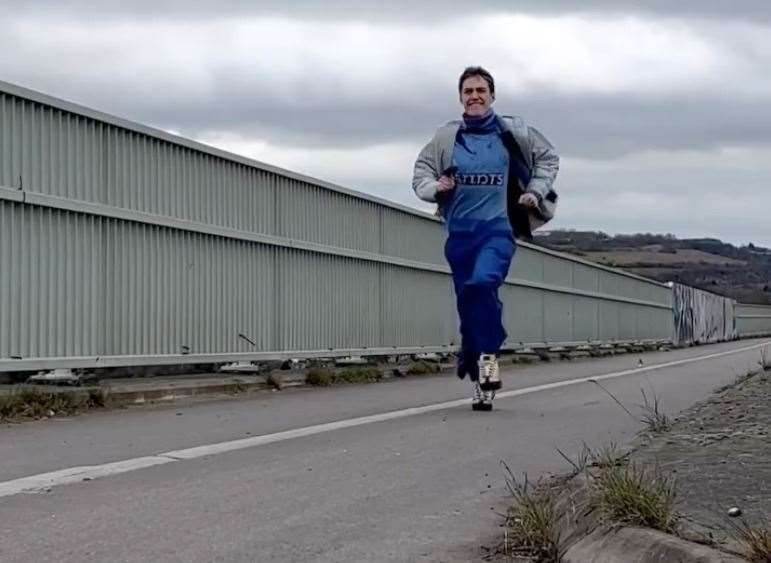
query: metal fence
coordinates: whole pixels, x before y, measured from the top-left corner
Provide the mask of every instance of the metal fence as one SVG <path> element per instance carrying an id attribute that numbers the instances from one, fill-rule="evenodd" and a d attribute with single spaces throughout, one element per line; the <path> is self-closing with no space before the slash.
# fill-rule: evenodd
<path id="1" fill-rule="evenodd" d="M 452 348 L 458 340 L 451 283 L 442 250 L 444 236 L 441 224 L 428 214 L 248 159 L 11 85 L 0 82 L 0 371 L 227 361 L 327 355 L 404 353 Z M 510 334 L 505 346 L 511 348 L 532 344 L 572 344 L 602 341 L 672 340 L 672 295 L 669 286 L 523 242 L 501 293 Z"/>
<path id="2" fill-rule="evenodd" d="M 771 335 L 771 305 L 763 305 L 737 304 L 735 312 L 737 328 L 738 333 L 743 336 L 762 336 Z"/>
<path id="3" fill-rule="evenodd" d="M 675 345 L 702 344 L 720 342 L 736 338 L 735 307 L 735 300 L 686 285 L 672 283 L 674 323 L 675 328 L 674 341 Z"/>

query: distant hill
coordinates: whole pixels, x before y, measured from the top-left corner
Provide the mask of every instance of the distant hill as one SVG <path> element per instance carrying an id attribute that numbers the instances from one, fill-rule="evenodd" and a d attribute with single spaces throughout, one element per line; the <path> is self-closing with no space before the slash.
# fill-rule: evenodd
<path id="1" fill-rule="evenodd" d="M 602 232 L 559 230 L 537 232 L 534 241 L 538 245 L 583 257 L 594 262 L 627 270 L 636 274 L 663 282 L 673 281 L 690 285 L 733 298 L 745 303 L 771 304 L 771 250 L 751 244 L 739 247 L 712 238 L 680 239 L 670 234 L 660 235 L 648 233 L 610 236 Z"/>

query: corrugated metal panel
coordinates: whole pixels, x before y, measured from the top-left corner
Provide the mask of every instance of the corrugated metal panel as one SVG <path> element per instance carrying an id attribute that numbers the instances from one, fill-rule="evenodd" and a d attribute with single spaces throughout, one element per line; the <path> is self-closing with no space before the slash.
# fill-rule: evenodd
<path id="1" fill-rule="evenodd" d="M 543 280 L 546 284 L 564 287 L 574 287 L 573 272 L 573 263 L 569 261 L 560 259 L 555 256 L 544 256 L 543 269 Z"/>
<path id="2" fill-rule="evenodd" d="M 735 327 L 733 315 L 733 300 L 702 290 L 680 284 L 673 284 L 674 336 L 675 344 L 709 343 L 733 339 L 735 335 Z"/>
<path id="3" fill-rule="evenodd" d="M 576 297 L 573 301 L 573 333 L 572 337 L 574 341 L 590 341 L 599 339 L 599 301 L 595 299 Z"/>
<path id="4" fill-rule="evenodd" d="M 99 335 L 98 312 L 100 289 L 102 285 L 101 254 L 103 231 L 99 220 L 90 216 L 0 201 L 0 357 L 73 356 L 88 354 L 96 350 Z"/>
<path id="5" fill-rule="evenodd" d="M 599 292 L 599 280 L 600 270 L 594 269 L 582 264 L 574 263 L 573 266 L 573 286 L 577 289 L 594 292 Z"/>
<path id="6" fill-rule="evenodd" d="M 102 355 L 116 355 L 239 352 L 275 349 L 274 310 L 275 289 L 273 275 L 275 250 L 264 245 L 128 222 L 111 220 L 106 228 L 104 324 L 107 328 Z M 252 345 L 238 335 L 243 334 L 257 345 Z"/>
<path id="7" fill-rule="evenodd" d="M 416 220 L 416 217 L 398 210 L 381 207 L 381 217 L 382 247 L 379 251 L 383 254 L 401 257 L 417 261 L 444 266 L 446 262 L 443 251 L 446 234 L 444 226 L 437 221 L 423 220 Z"/>
<path id="8" fill-rule="evenodd" d="M 3 156 L 2 185 L 15 188 L 21 178 L 27 190 L 214 225 L 371 252 L 384 252 L 397 257 L 440 264 L 442 239 L 441 230 L 435 222 L 373 201 L 275 173 L 136 131 L 142 126 L 120 126 L 10 94 L 0 94 L 0 124 Z M 522 246 L 516 278 L 543 281 L 541 268 L 531 266 L 530 261 L 560 264 L 565 258 L 556 258 Z M 623 291 L 622 296 L 639 297 L 635 291 Z"/>
<path id="9" fill-rule="evenodd" d="M 287 179 L 281 181 L 277 193 L 279 218 L 275 235 L 289 238 L 310 241 L 330 246 L 349 248 L 376 253 L 380 252 L 380 223 L 378 206 L 372 202 L 333 192 L 324 188 Z"/>
<path id="10" fill-rule="evenodd" d="M 611 302 L 603 301 L 599 303 L 599 327 L 598 340 L 616 340 L 620 338 L 620 308 L 621 304 L 617 302 Z"/>
<path id="11" fill-rule="evenodd" d="M 771 335 L 771 306 L 763 305 L 737 304 L 735 309 L 736 327 L 739 336 L 750 336 Z"/>
<path id="12" fill-rule="evenodd" d="M 508 333 L 506 343 L 511 346 L 522 343 L 545 342 L 544 325 L 544 303 L 546 292 L 536 289 L 506 285 L 499 292 L 499 296 L 504 305 L 504 325 Z"/>
<path id="13" fill-rule="evenodd" d="M 529 247 L 519 246 L 516 251 L 513 263 L 510 269 L 509 278 L 513 278 L 536 282 L 544 282 L 545 278 L 544 269 L 544 262 L 552 258 Z"/>
<path id="14" fill-rule="evenodd" d="M 749 304 L 737 304 L 736 311 L 736 316 L 761 316 L 759 317 L 771 316 L 771 305 Z"/>
<path id="15" fill-rule="evenodd" d="M 639 313 L 640 308 L 630 304 L 620 303 L 618 307 L 619 309 L 619 329 L 617 338 L 621 340 L 635 340 L 639 338 L 637 318 Z"/>
<path id="16" fill-rule="evenodd" d="M 279 306 L 277 313 L 280 323 L 279 332 L 281 336 L 280 349 L 316 349 L 373 347 L 378 345 L 380 335 L 381 317 L 379 302 L 379 265 L 372 262 L 321 255 L 304 251 L 282 250 L 278 252 L 279 266 L 276 298 Z"/>
<path id="17" fill-rule="evenodd" d="M 544 309 L 543 320 L 545 341 L 550 342 L 569 342 L 574 341 L 573 328 L 573 308 L 572 304 L 574 297 L 566 294 L 554 293 L 546 293 L 544 297 Z"/>
<path id="18" fill-rule="evenodd" d="M 0 93 L 0 129 L 2 133 L 2 170 L 0 177 L 3 186 L 13 187 L 88 201 L 100 201 L 100 190 L 103 185 L 102 170 L 103 161 L 99 139 L 105 127 L 88 119 L 33 102 Z"/>
<path id="19" fill-rule="evenodd" d="M 0 256 L 2 289 L 0 348 L 3 357 L 104 356 L 214 353 L 341 348 L 450 345 L 457 342 L 457 325 L 450 275 L 308 251 L 294 250 L 212 235 L 1 200 L 0 209 Z M 507 342 L 562 341 L 639 338 L 646 323 L 638 320 L 651 308 L 507 284 L 501 291 L 510 336 Z M 667 325 L 651 328 L 651 337 L 665 337 Z M 257 344 L 253 347 L 237 336 L 240 332 Z M 667 314 L 667 309 L 655 309 L 657 314 Z M 555 284 L 567 281 L 550 278 Z"/>
<path id="20" fill-rule="evenodd" d="M 451 277 L 445 274 L 426 272 L 394 266 L 382 265 L 382 300 L 383 318 L 382 341 L 384 346 L 420 346 L 457 344 L 459 341 Z"/>

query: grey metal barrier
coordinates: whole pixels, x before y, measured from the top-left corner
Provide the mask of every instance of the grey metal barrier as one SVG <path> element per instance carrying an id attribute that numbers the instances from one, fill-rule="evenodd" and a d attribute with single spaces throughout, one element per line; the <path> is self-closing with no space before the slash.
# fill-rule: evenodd
<path id="1" fill-rule="evenodd" d="M 735 312 L 736 317 L 737 331 L 740 336 L 746 337 L 771 335 L 771 305 L 763 305 L 737 304 Z"/>
<path id="2" fill-rule="evenodd" d="M 458 340 L 450 275 L 443 257 L 443 227 L 432 215 L 248 159 L 0 81 L 0 371 L 214 362 L 357 354 L 370 355 L 452 350 Z M 523 242 L 501 293 L 510 334 L 505 347 L 603 342 L 672 340 L 672 293 L 666 285 Z"/>
<path id="3" fill-rule="evenodd" d="M 674 343 L 679 346 L 683 345 L 712 343 L 735 339 L 737 335 L 734 315 L 735 301 L 731 299 L 706 291 L 685 285 L 672 283 L 674 323 L 675 327 Z"/>

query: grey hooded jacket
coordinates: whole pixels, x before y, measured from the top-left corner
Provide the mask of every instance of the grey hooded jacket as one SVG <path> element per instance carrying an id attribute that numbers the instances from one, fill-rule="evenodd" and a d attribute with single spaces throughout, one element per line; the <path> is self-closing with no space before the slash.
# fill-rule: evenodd
<path id="1" fill-rule="evenodd" d="M 539 204 L 537 212 L 530 215 L 531 229 L 538 228 L 554 216 L 557 198 L 554 184 L 559 168 L 559 158 L 550 142 L 536 129 L 527 125 L 521 117 L 502 116 L 502 120 L 514 137 L 531 172 L 531 180 L 523 190 L 538 197 Z M 432 139 L 421 151 L 414 165 L 413 188 L 418 197 L 425 201 L 437 203 L 437 194 L 438 180 L 442 172 L 451 167 L 456 135 L 463 122 L 458 120 L 450 122 L 439 128 Z M 438 208 L 437 213 L 442 210 Z"/>

